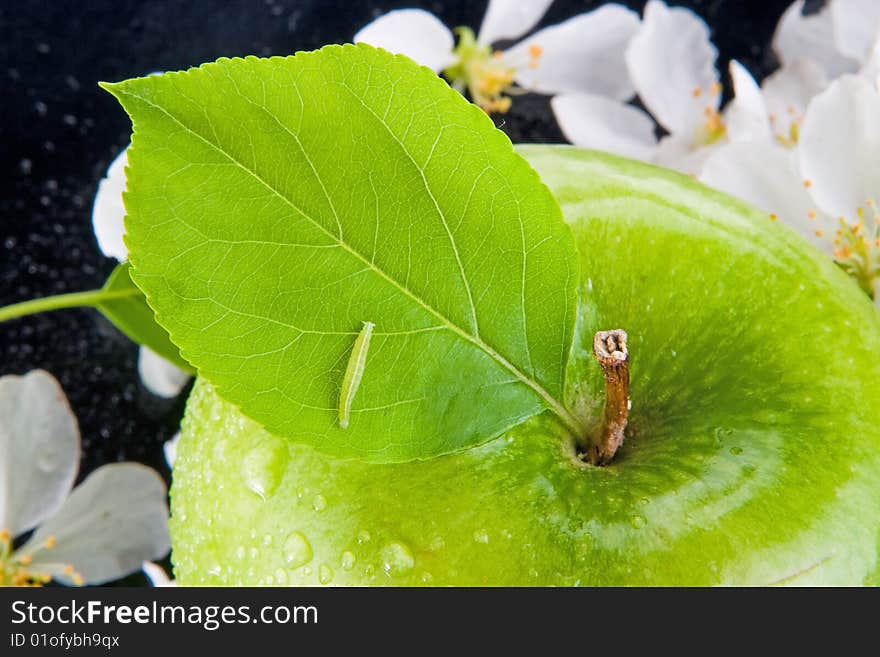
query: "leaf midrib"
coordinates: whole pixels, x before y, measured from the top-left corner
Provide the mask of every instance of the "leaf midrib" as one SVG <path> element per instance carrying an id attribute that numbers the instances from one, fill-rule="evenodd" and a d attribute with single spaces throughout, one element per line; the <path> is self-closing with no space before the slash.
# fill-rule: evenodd
<path id="1" fill-rule="evenodd" d="M 306 213 L 284 194 L 226 150 L 219 144 L 214 143 L 192 128 L 166 109 L 148 99 L 125 88 L 127 83 L 118 83 L 107 87 L 115 92 L 127 95 L 162 113 L 186 131 L 225 157 L 233 164 L 249 175 L 294 210 L 342 248 L 387 282 L 410 298 L 435 317 L 454 333 L 483 351 L 494 360 L 537 394 L 574 435 L 585 435 L 585 428 L 562 404 L 539 383 L 527 375 L 483 340 L 466 332 L 443 314 L 362 255 L 343 239 L 329 231 L 319 222 Z M 413 160 L 413 164 L 421 171 L 421 167 Z"/>

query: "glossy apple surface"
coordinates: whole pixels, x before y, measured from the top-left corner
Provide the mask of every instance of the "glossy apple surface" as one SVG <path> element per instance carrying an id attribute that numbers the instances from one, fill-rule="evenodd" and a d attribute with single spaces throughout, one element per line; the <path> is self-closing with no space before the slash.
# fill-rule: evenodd
<path id="1" fill-rule="evenodd" d="M 568 404 L 594 423 L 600 417 L 604 396 L 599 369 L 589 353 L 593 332 L 620 327 L 628 330 L 632 367 L 632 409 L 626 443 L 610 467 L 577 466 L 569 439 L 550 417 L 541 416 L 480 447 L 428 461 L 382 466 L 334 460 L 266 433 L 199 381 L 189 401 L 172 488 L 174 570 L 180 584 L 443 585 L 860 584 L 877 582 L 880 504 L 880 321 L 873 305 L 829 260 L 764 215 L 676 174 L 632 162 L 569 148 L 528 146 L 520 148 L 558 197 L 582 255 L 581 307 L 569 371 Z"/>

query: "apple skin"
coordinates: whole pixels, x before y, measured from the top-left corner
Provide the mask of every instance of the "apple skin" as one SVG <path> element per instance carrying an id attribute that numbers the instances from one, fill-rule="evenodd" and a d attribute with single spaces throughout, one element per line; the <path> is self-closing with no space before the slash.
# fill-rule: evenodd
<path id="1" fill-rule="evenodd" d="M 569 369 L 567 403 L 595 424 L 604 396 L 600 372 L 589 351 L 594 330 L 626 328 L 632 360 L 632 409 L 626 443 L 611 465 L 601 468 L 576 465 L 570 438 L 547 413 L 477 448 L 427 461 L 382 466 L 336 460 L 265 432 L 199 380 L 187 405 L 171 491 L 173 558 L 178 583 L 189 585 L 660 585 L 877 584 L 880 529 L 880 320 L 871 302 L 829 259 L 765 215 L 679 175 L 639 163 L 567 147 L 526 146 L 519 148 L 558 197 L 582 255 L 581 305 Z"/>

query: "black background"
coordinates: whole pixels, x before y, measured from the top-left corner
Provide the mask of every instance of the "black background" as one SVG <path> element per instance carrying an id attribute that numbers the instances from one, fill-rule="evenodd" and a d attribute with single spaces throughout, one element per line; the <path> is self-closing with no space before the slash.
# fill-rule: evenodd
<path id="1" fill-rule="evenodd" d="M 410 2 L 386 0 L 234 0 L 139 2 L 131 0 L 0 0 L 0 300 L 1 305 L 48 295 L 99 288 L 116 262 L 101 255 L 92 231 L 91 208 L 96 187 L 111 160 L 128 144 L 129 120 L 114 100 L 95 85 L 98 80 L 116 81 L 156 71 L 182 69 L 224 56 L 288 54 L 350 39 L 358 29 L 386 10 L 417 5 L 436 13 L 448 26 L 467 25 L 478 28 L 486 1 Z M 151 465 L 169 478 L 161 446 L 177 429 L 187 393 L 168 401 L 146 392 L 137 375 L 137 348 L 93 310 L 66 310 L 0 324 L 0 375 L 45 368 L 59 379 L 80 422 L 84 454 L 79 478 L 103 463 L 131 459 Z M 776 67 L 769 45 L 773 29 L 790 0 L 696 0 L 669 3 L 691 7 L 707 21 L 720 52 L 719 69 L 725 72 L 729 59 L 736 58 L 760 79 Z M 501 125 L 514 141 L 563 142 L 543 96 L 518 97 Z M 604 2 L 556 0 L 540 25 L 553 24 Z M 622 3 L 640 11 L 645 2 L 630 0 Z"/>

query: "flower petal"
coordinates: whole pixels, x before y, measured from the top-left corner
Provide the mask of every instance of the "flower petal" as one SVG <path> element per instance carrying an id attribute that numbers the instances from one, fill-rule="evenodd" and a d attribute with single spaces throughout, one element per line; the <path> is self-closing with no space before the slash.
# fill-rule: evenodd
<path id="1" fill-rule="evenodd" d="M 870 54 L 861 70 L 859 74 L 875 84 L 876 88 L 880 88 L 880 34 L 872 49 Z"/>
<path id="2" fill-rule="evenodd" d="M 159 565 L 149 561 L 145 561 L 142 565 L 142 569 L 153 587 L 172 587 L 176 586 L 175 580 L 170 579 L 164 569 Z"/>
<path id="3" fill-rule="evenodd" d="M 63 571 L 68 563 L 82 576 L 85 583 L 96 584 L 119 578 L 141 568 L 142 562 L 162 558 L 169 551 L 167 494 L 165 484 L 155 471 L 143 465 L 132 463 L 118 463 L 100 467 L 75 489 L 59 511 L 38 529 L 19 552 L 33 555 L 33 571 L 46 571 L 69 584 L 73 579 Z M 55 547 L 46 547 L 46 539 L 54 536 Z"/>
<path id="4" fill-rule="evenodd" d="M 822 250 L 831 253 L 834 229 L 827 217 L 816 211 L 813 201 L 801 183 L 791 159 L 791 153 L 776 145 L 756 143 L 725 144 L 715 151 L 704 163 L 700 181 L 739 198 L 751 204 L 793 228 Z M 827 236 L 817 235 L 816 230 L 827 232 Z"/>
<path id="5" fill-rule="evenodd" d="M 601 94 L 619 100 L 626 100 L 632 97 L 634 89 L 627 70 L 624 56 L 625 48 L 639 27 L 638 14 L 618 5 L 608 4 L 594 11 L 578 15 L 559 24 L 541 30 L 505 52 L 505 60 L 513 63 L 516 68 L 515 80 L 520 86 L 536 92 L 548 94 L 578 92 Z M 530 55 L 535 65 L 530 67 Z M 538 55 L 535 60 L 531 53 Z"/>
<path id="6" fill-rule="evenodd" d="M 625 55 L 630 74 L 636 90 L 645 106 L 668 132 L 690 136 L 702 122 L 705 107 L 716 110 L 719 104 L 718 75 L 714 64 L 718 52 L 709 39 L 709 28 L 694 12 L 683 8 L 670 8 L 658 0 L 651 0 L 647 4 L 641 29 L 631 41 Z"/>
<path id="7" fill-rule="evenodd" d="M 777 25 L 772 44 L 773 49 L 783 65 L 804 57 L 812 59 L 822 66 L 828 76 L 833 78 L 847 72 L 856 71 L 857 62 L 839 52 L 835 43 L 831 12 L 826 6 L 818 12 L 807 16 L 803 15 L 804 0 L 796 0 L 784 13 Z"/>
<path id="8" fill-rule="evenodd" d="M 767 142 L 771 141 L 772 136 L 768 114 L 761 89 L 747 69 L 735 60 L 731 60 L 729 69 L 734 89 L 735 97 L 728 105 L 725 111 L 725 121 L 728 139 L 733 142 L 745 142 L 750 141 Z"/>
<path id="9" fill-rule="evenodd" d="M 761 85 L 772 129 L 775 135 L 783 141 L 796 142 L 799 129 L 793 129 L 794 125 L 799 125 L 802 121 L 808 104 L 812 98 L 828 86 L 828 80 L 823 68 L 811 59 L 799 58 L 786 64 L 780 69 L 765 79 Z"/>
<path id="10" fill-rule="evenodd" d="M 384 14 L 358 31 L 353 40 L 356 43 L 366 43 L 392 52 L 406 55 L 418 63 L 438 72 L 450 65 L 454 59 L 452 53 L 454 42 L 453 34 L 438 18 L 429 12 L 419 9 L 401 9 Z"/>
<path id="11" fill-rule="evenodd" d="M 551 101 L 551 106 L 561 130 L 568 141 L 576 145 L 610 152 L 623 156 L 646 160 L 651 160 L 656 147 L 656 139 L 654 135 L 654 122 L 647 114 L 633 107 L 601 96 L 585 94 L 562 94 L 554 97 Z"/>
<path id="12" fill-rule="evenodd" d="M 880 30 L 880 3 L 876 0 L 832 0 L 829 6 L 832 19 L 834 37 L 837 48 L 842 54 L 862 62 L 866 61 L 871 52 L 872 48 Z"/>
<path id="13" fill-rule="evenodd" d="M 172 438 L 164 443 L 163 450 L 166 462 L 170 468 L 172 468 L 176 459 L 177 447 L 180 437 L 180 432 L 178 431 Z"/>
<path id="14" fill-rule="evenodd" d="M 478 34 L 478 41 L 483 44 L 489 45 L 499 40 L 517 38 L 531 30 L 540 20 L 553 0 L 529 0 L 525 2 L 521 0 L 490 0 Z"/>
<path id="15" fill-rule="evenodd" d="M 139 351 L 138 370 L 145 387 L 155 395 L 168 398 L 177 396 L 190 379 L 190 374 L 181 370 L 173 364 L 147 347 L 142 345 Z"/>
<path id="16" fill-rule="evenodd" d="M 24 376 L 5 376 L 0 379 L 0 529 L 7 529 L 15 536 L 33 528 L 52 514 L 59 508 L 72 487 L 79 464 L 80 448 L 77 422 L 57 381 L 45 371 L 35 370 Z"/>
<path id="17" fill-rule="evenodd" d="M 867 79 L 852 75 L 839 78 L 809 104 L 804 121 L 798 150 L 800 170 L 811 195 L 823 210 L 834 217 L 844 217 L 853 224 L 857 219 L 857 208 L 863 207 L 868 199 L 880 201 L 880 106 L 880 93 Z"/>
<path id="18" fill-rule="evenodd" d="M 125 168 L 127 164 L 127 147 L 112 162 L 108 168 L 106 176 L 99 183 L 93 206 L 92 217 L 93 227 L 100 249 L 106 256 L 115 258 L 120 261 L 125 261 L 128 257 L 128 252 L 123 240 L 125 211 L 122 196 L 126 186 Z"/>

